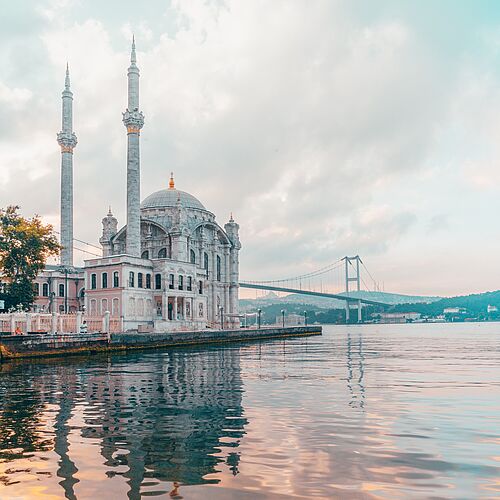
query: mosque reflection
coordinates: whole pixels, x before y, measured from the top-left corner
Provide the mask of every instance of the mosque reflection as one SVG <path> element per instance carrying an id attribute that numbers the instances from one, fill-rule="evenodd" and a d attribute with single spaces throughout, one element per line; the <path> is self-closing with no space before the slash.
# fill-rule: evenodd
<path id="1" fill-rule="evenodd" d="M 78 479 L 78 462 L 80 454 L 75 458 L 72 452 L 75 432 L 81 443 L 98 444 L 100 456 L 108 477 L 122 476 L 127 483 L 129 498 L 139 498 L 141 486 L 148 478 L 191 485 L 218 482 L 213 475 L 225 466 L 236 476 L 240 459 L 237 449 L 247 423 L 242 406 L 242 384 L 238 349 L 179 350 L 163 353 L 129 355 L 68 362 L 63 364 L 59 361 L 36 364 L 11 366 L 0 377 L 0 460 L 17 460 L 16 450 L 27 452 L 54 451 L 58 457 L 57 477 L 67 499 L 76 498 L 74 489 Z M 48 408 L 55 408 L 51 432 L 42 432 L 41 414 Z"/>

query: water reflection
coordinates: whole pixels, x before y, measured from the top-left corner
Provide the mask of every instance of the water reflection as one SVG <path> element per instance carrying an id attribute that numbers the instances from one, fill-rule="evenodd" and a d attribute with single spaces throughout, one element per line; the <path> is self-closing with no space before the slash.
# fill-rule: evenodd
<path id="1" fill-rule="evenodd" d="M 150 486 L 163 481 L 190 485 L 220 482 L 213 476 L 224 464 L 233 475 L 238 474 L 240 456 L 236 451 L 246 423 L 242 405 L 242 385 L 238 351 L 228 349 L 180 351 L 150 356 L 142 355 L 110 358 L 103 366 L 103 360 L 73 362 L 60 365 L 55 362 L 15 366 L 7 377 L 0 377 L 0 458 L 6 461 L 30 458 L 32 452 L 54 451 L 58 458 L 56 475 L 67 499 L 77 498 L 75 486 L 79 481 L 79 463 L 87 467 L 92 452 L 82 448 L 82 443 L 97 445 L 108 477 L 122 476 L 127 484 L 129 498 L 140 498 L 142 486 L 150 479 L 154 479 Z M 43 439 L 45 434 L 50 434 L 52 439 Z"/>
<path id="2" fill-rule="evenodd" d="M 350 406 L 363 408 L 365 401 L 365 391 L 363 379 L 364 377 L 364 365 L 363 342 L 363 336 L 358 334 L 356 339 L 354 341 L 352 332 L 349 330 L 347 333 L 346 351 L 347 369 L 348 374 L 347 379 L 347 386 L 351 396 Z"/>
<path id="3" fill-rule="evenodd" d="M 500 495 L 500 357 L 498 324 L 482 325 L 400 325 L 325 328 L 324 337 L 244 344 L 223 348 L 177 350 L 0 366 L 0 498 L 132 498 L 151 496 L 194 499 L 273 498 L 278 494 L 298 498 L 490 498 Z"/>

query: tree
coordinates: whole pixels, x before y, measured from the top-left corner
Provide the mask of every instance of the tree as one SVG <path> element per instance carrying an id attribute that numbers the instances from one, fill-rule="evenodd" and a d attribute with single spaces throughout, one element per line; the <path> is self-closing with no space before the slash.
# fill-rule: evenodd
<path id="1" fill-rule="evenodd" d="M 30 307 L 34 300 L 33 283 L 36 277 L 44 268 L 48 257 L 58 255 L 61 248 L 50 224 L 43 224 L 38 214 L 29 219 L 22 217 L 18 212 L 19 206 L 8 206 L 7 209 L 0 209 L 0 271 L 5 282 L 4 288 L 7 301 L 7 305 L 20 305 L 24 308 Z"/>

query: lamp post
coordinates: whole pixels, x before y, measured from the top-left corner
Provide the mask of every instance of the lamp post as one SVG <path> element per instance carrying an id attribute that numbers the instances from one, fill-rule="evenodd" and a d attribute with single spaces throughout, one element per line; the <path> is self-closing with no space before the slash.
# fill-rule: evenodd
<path id="1" fill-rule="evenodd" d="M 262 310 L 260 309 L 257 310 L 258 316 L 258 329 L 260 329 L 261 325 L 261 316 Z"/>
<path id="2" fill-rule="evenodd" d="M 304 326 L 307 326 L 307 311 L 304 311 Z"/>
<path id="3" fill-rule="evenodd" d="M 285 326 L 285 310 L 282 309 L 281 311 L 282 319 L 282 325 L 284 329 Z"/>

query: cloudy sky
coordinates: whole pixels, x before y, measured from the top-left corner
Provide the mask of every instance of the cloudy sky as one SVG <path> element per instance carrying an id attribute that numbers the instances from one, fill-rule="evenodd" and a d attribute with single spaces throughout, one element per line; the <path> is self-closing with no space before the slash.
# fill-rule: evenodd
<path id="1" fill-rule="evenodd" d="M 102 219 L 110 204 L 121 224 L 125 219 L 126 133 L 120 117 L 126 105 L 126 79 L 131 37 L 135 32 L 141 76 L 141 107 L 147 119 L 142 134 L 142 197 L 167 185 L 170 171 L 174 170 L 177 187 L 195 195 L 224 223 L 232 211 L 242 230 L 241 277 L 263 279 L 293 275 L 319 268 L 346 254 L 360 254 L 376 279 L 383 283 L 386 291 L 448 295 L 500 289 L 500 4 L 490 1 L 415 1 L 183 0 L 116 1 L 86 0 L 0 1 L 0 205 L 19 204 L 24 215 L 38 214 L 58 227 L 60 151 L 55 138 L 60 128 L 60 95 L 63 87 L 65 63 L 69 60 L 74 96 L 74 127 L 80 142 L 75 150 L 75 238 L 98 243 Z"/>

